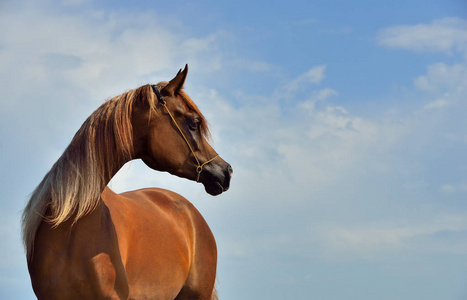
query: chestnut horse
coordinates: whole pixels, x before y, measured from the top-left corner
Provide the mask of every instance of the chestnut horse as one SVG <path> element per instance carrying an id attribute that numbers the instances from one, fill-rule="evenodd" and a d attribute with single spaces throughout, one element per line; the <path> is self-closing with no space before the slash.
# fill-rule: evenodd
<path id="1" fill-rule="evenodd" d="M 83 124 L 63 154 L 53 166 L 33 193 L 23 213 L 23 238 L 27 253 L 28 267 L 34 291 L 39 299 L 217 299 L 214 287 L 216 274 L 217 252 L 215 240 L 205 220 L 190 202 L 174 192 L 154 188 L 116 194 L 106 186 L 115 173 L 127 162 L 133 159 L 142 159 L 150 168 L 201 182 L 209 194 L 217 195 L 228 189 L 232 172 L 230 165 L 220 158 L 206 140 L 209 132 L 205 119 L 195 104 L 182 89 L 188 70 L 187 66 L 169 82 L 142 86 L 109 100 L 99 107 Z"/>

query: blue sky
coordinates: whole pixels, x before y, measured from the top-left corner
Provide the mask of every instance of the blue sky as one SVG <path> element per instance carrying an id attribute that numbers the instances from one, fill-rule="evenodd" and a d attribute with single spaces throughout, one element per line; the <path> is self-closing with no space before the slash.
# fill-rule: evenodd
<path id="1" fill-rule="evenodd" d="M 235 168 L 231 190 L 213 199 L 200 185 L 162 173 L 157 173 L 136 160 L 124 166 L 109 185 L 118 192 L 143 187 L 156 186 L 172 189 L 191 200 L 207 220 L 216 237 L 219 251 L 218 288 L 221 299 L 467 299 L 467 124 L 467 4 L 460 0 L 428 1 L 236 1 L 232 2 L 202 1 L 112 1 L 68 0 L 64 1 L 5 1 L 0 4 L 0 85 L 2 89 L 0 120 L 0 179 L 2 190 L 0 201 L 0 293 L 2 299 L 33 299 L 20 237 L 19 217 L 27 198 L 71 140 L 84 119 L 106 99 L 141 85 L 171 79 L 186 62 L 190 67 L 186 89 L 210 121 L 214 148 Z"/>

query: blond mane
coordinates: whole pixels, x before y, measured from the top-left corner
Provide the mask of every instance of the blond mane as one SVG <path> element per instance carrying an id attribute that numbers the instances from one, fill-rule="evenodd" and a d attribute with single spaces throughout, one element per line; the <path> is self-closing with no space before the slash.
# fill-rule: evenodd
<path id="1" fill-rule="evenodd" d="M 125 163 L 133 158 L 133 130 L 131 122 L 132 113 L 134 104 L 140 102 L 146 102 L 152 112 L 156 112 L 156 98 L 150 85 L 145 85 L 108 100 L 90 115 L 75 135 L 70 144 L 33 192 L 23 212 L 22 221 L 23 240 L 29 262 L 32 258 L 35 238 L 41 222 L 45 221 L 55 227 L 70 219 L 75 223 L 81 218 L 94 210 L 100 202 L 100 195 L 112 177 Z M 209 137 L 209 130 L 206 121 L 196 105 L 184 91 L 179 90 L 178 94 L 188 109 L 197 113 L 201 119 L 201 131 L 204 136 Z M 168 82 L 159 82 L 156 87 L 163 88 Z"/>
<path id="2" fill-rule="evenodd" d="M 70 144 L 33 192 L 23 214 L 22 220 L 23 240 L 26 249 L 28 261 L 32 258 L 35 237 L 40 224 L 44 220 L 56 227 L 71 218 L 75 219 L 73 223 L 94 210 L 99 203 L 101 193 L 111 178 L 119 168 L 133 157 L 133 135 L 131 120 L 133 104 L 137 101 L 148 101 L 151 110 L 155 109 L 155 100 L 150 85 L 146 85 L 108 100 L 89 116 L 75 135 Z"/>

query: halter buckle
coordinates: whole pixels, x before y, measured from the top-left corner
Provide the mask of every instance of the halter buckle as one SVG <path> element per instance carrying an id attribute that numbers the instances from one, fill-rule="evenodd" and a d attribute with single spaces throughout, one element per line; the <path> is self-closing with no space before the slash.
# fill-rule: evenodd
<path id="1" fill-rule="evenodd" d="M 202 173 L 202 166 L 197 166 L 196 170 L 197 174 L 196 182 L 199 182 L 201 171 Z"/>

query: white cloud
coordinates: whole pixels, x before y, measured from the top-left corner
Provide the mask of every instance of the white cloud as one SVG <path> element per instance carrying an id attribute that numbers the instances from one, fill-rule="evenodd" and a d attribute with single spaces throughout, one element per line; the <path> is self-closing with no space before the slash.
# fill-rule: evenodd
<path id="1" fill-rule="evenodd" d="M 449 105 L 449 100 L 445 99 L 450 95 L 445 95 L 445 97 L 440 99 L 438 99 L 426 105 L 425 105 L 424 109 L 428 110 L 435 109 L 440 109 L 445 107 Z"/>
<path id="2" fill-rule="evenodd" d="M 446 18 L 444 19 L 436 20 L 429 24 L 407 25 L 396 26 L 387 28 L 379 32 L 378 39 L 380 44 L 384 46 L 422 52 L 422 51 L 435 52 L 441 52 L 446 54 L 450 54 L 454 52 L 459 52 L 467 56 L 467 21 L 459 18 Z"/>
<path id="3" fill-rule="evenodd" d="M 462 254 L 467 254 L 467 242 L 463 241 L 463 237 L 467 232 L 467 216 L 462 214 L 441 214 L 428 218 L 430 219 L 413 221 L 407 220 L 391 224 L 377 223 L 367 224 L 363 227 L 351 228 L 337 228 L 331 229 L 323 234 L 323 238 L 327 244 L 325 248 L 329 251 L 332 251 L 334 255 L 345 253 L 351 257 L 356 255 L 365 259 L 376 259 L 383 254 L 397 253 L 401 251 L 408 251 L 420 254 L 424 253 L 443 252 Z M 446 239 L 449 239 L 449 243 L 446 243 Z"/>
<path id="4" fill-rule="evenodd" d="M 419 90 L 425 93 L 425 97 L 427 97 L 427 104 L 424 105 L 423 109 L 427 111 L 437 111 L 451 107 L 460 109 L 465 105 L 467 97 L 467 66 L 463 63 L 459 63 L 450 65 L 443 63 L 436 63 L 428 66 L 427 74 L 418 77 L 414 79 L 414 86 Z"/>
<path id="5" fill-rule="evenodd" d="M 285 140 L 279 141 L 278 150 L 284 157 L 283 166 L 298 177 L 306 181 L 313 180 L 323 184 L 332 182 L 336 180 L 357 162 L 364 158 L 365 153 L 374 146 L 384 133 L 383 124 L 379 124 L 350 115 L 341 107 L 328 105 L 323 109 L 304 115 L 309 119 L 308 123 L 295 124 L 292 126 L 282 125 L 294 135 L 294 140 Z"/>
<path id="6" fill-rule="evenodd" d="M 0 12 L 0 26 L 7 29 L 0 37 L 0 77 L 5 85 L 22 93 L 24 83 L 28 82 L 28 88 L 38 90 L 60 90 L 64 93 L 74 89 L 91 99 L 98 99 L 99 103 L 107 98 L 123 92 L 122 87 L 128 89 L 150 82 L 170 79 L 185 63 L 189 63 L 192 70 L 197 70 L 198 74 L 217 73 L 226 65 L 231 64 L 231 59 L 222 48 L 229 43 L 229 34 L 223 31 L 215 31 L 204 36 L 191 36 L 182 26 L 167 26 L 164 18 L 151 11 L 141 12 L 102 12 L 89 10 L 87 14 L 75 14 L 71 11 L 65 13 L 32 4 L 21 10 Z M 271 67 L 266 62 L 237 59 L 246 71 L 253 72 L 265 72 Z M 16 96 L 12 101 L 21 98 Z M 62 101 L 71 101 L 66 98 Z"/>
<path id="7" fill-rule="evenodd" d="M 311 98 L 305 101 L 301 102 L 299 106 L 304 109 L 311 111 L 313 111 L 317 102 L 324 101 L 332 97 L 334 97 L 338 95 L 338 91 L 329 88 L 326 88 L 313 92 Z"/>
<path id="8" fill-rule="evenodd" d="M 30 88 L 43 89 L 53 87 L 78 88 L 99 99 L 113 95 L 118 92 L 115 87 L 122 86 L 131 87 L 144 76 L 151 72 L 163 71 L 171 68 L 175 69 L 177 49 L 175 45 L 176 37 L 156 24 L 157 16 L 144 15 L 137 17 L 112 14 L 104 16 L 81 15 L 77 16 L 70 14 L 56 15 L 44 10 L 39 9 L 22 11 L 15 13 L 3 13 L 1 19 L 4 27 L 8 26 L 7 34 L 3 35 L 1 42 L 4 46 L 0 55 L 11 58 L 7 60 L 2 59 L 2 78 L 15 88 L 20 83 L 28 82 Z M 144 21 L 148 22 L 145 29 L 139 28 Z"/>
<path id="9" fill-rule="evenodd" d="M 417 77 L 414 81 L 415 86 L 419 89 L 424 91 L 433 92 L 443 92 L 448 91 L 452 93 L 460 93 L 466 91 L 467 77 L 467 68 L 465 64 L 461 63 L 450 65 L 443 63 L 436 63 L 428 66 L 428 73 L 425 75 Z"/>
<path id="10" fill-rule="evenodd" d="M 312 68 L 306 72 L 302 74 L 295 79 L 287 83 L 284 87 L 285 91 L 289 93 L 294 93 L 304 86 L 311 84 L 320 84 L 325 77 L 324 73 L 326 69 L 326 65 L 319 65 L 321 66 L 316 66 Z"/>

